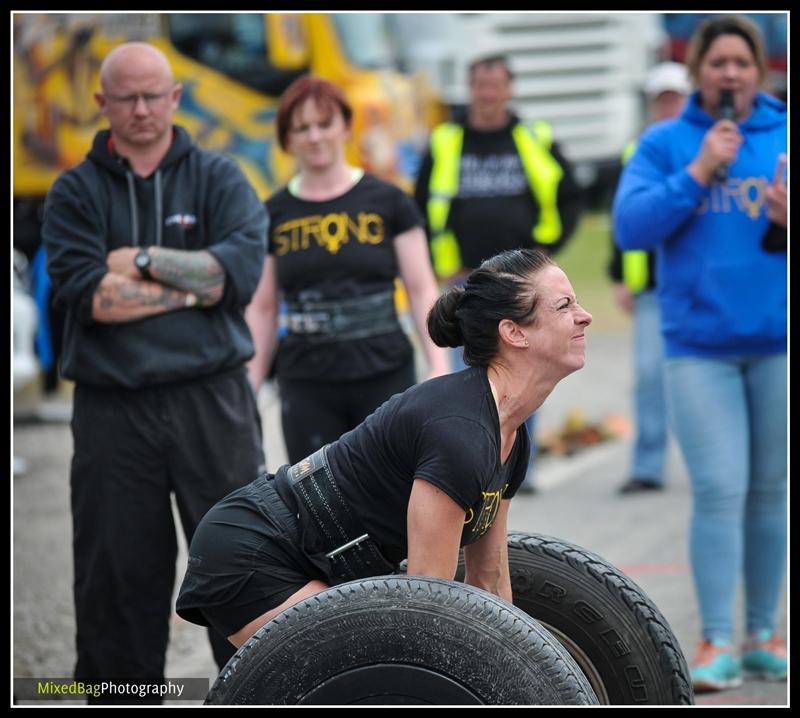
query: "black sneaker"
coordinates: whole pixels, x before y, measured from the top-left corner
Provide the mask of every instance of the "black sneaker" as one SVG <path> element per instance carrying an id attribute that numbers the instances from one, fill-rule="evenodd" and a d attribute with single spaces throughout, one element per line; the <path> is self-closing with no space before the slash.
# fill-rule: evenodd
<path id="1" fill-rule="evenodd" d="M 636 493 L 655 491 L 663 491 L 663 484 L 652 479 L 644 478 L 632 478 L 619 489 L 619 493 L 623 494 Z"/>

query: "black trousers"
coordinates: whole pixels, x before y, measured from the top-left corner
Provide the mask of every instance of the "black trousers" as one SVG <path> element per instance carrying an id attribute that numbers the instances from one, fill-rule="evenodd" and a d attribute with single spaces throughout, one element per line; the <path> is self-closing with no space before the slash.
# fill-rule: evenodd
<path id="1" fill-rule="evenodd" d="M 397 369 L 361 380 L 345 382 L 284 378 L 278 372 L 278 382 L 280 394 L 282 428 L 290 464 L 297 463 L 323 446 L 339 439 L 341 435 L 353 429 L 390 397 L 405 390 L 415 383 L 415 367 L 413 356 Z"/>
<path id="2" fill-rule="evenodd" d="M 101 389 L 81 385 L 75 388 L 72 426 L 74 449 L 71 471 L 71 496 L 73 523 L 74 581 L 77 633 L 76 680 L 96 682 L 104 680 L 150 682 L 163 680 L 175 578 L 177 542 L 170 499 L 174 493 L 187 544 L 202 516 L 222 497 L 255 479 L 264 464 L 260 423 L 255 398 L 243 367 L 200 380 L 137 390 Z M 235 650 L 224 637 L 209 631 L 216 661 L 221 669 Z"/>

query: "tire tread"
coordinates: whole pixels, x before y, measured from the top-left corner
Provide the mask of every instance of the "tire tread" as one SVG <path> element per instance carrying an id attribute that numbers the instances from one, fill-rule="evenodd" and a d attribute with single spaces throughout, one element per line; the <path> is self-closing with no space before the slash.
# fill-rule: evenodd
<path id="1" fill-rule="evenodd" d="M 260 684 L 267 665 L 279 654 L 287 640 L 293 641 L 293 646 L 302 645 L 306 638 L 317 639 L 329 654 L 337 626 L 346 626 L 352 619 L 364 633 L 368 631 L 370 622 L 381 625 L 381 611 L 400 606 L 405 610 L 393 615 L 392 629 L 405 623 L 411 628 L 423 612 L 433 621 L 442 622 L 447 636 L 454 626 L 468 622 L 471 631 L 475 625 L 480 627 L 481 639 L 503 651 L 502 660 L 519 667 L 520 676 L 509 677 L 504 695 L 512 695 L 522 683 L 543 696 L 559 697 L 557 704 L 585 705 L 598 702 L 590 684 L 569 655 L 547 631 L 523 611 L 480 589 L 437 579 L 392 576 L 347 583 L 316 594 L 288 609 L 257 631 L 232 657 L 212 687 L 206 700 L 207 704 L 254 702 L 254 686 Z M 464 633 L 451 639 L 455 648 L 459 638 L 473 634 Z M 475 666 L 476 674 L 483 673 L 484 666 Z M 385 656 L 381 661 L 391 661 L 393 656 Z M 297 695 L 286 697 L 290 704 Z M 447 666 L 439 671 L 447 676 Z"/>
<path id="2" fill-rule="evenodd" d="M 637 622 L 648 636 L 657 652 L 661 666 L 671 675 L 670 685 L 674 704 L 683 705 L 694 704 L 694 695 L 685 658 L 665 618 L 639 587 L 617 569 L 600 557 L 588 551 L 569 546 L 554 537 L 518 532 L 509 532 L 509 546 L 535 554 L 543 554 L 566 563 L 596 581 L 599 586 L 621 601 L 634 615 Z"/>

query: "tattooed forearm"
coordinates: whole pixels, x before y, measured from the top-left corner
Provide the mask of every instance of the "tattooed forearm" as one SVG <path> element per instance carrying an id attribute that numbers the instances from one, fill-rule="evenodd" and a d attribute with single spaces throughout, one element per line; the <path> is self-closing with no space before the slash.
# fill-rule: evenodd
<path id="1" fill-rule="evenodd" d="M 135 280 L 109 272 L 104 277 L 96 289 L 93 299 L 93 318 L 100 323 L 120 323 L 132 321 L 157 314 L 184 308 L 196 304 L 196 298 L 192 294 L 154 282 Z"/>
<path id="2" fill-rule="evenodd" d="M 222 298 L 225 282 L 225 273 L 223 268 L 212 254 L 204 250 L 194 251 L 175 250 L 160 247 L 151 249 L 151 261 L 150 272 L 153 278 L 163 284 L 192 293 L 197 297 L 199 306 L 208 306 L 216 304 Z"/>

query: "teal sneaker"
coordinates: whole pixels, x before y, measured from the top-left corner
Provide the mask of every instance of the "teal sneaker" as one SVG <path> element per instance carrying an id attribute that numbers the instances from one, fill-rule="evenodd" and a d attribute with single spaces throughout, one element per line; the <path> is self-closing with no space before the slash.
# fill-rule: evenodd
<path id="1" fill-rule="evenodd" d="M 731 643 L 715 639 L 710 641 L 706 640 L 702 641 L 690 672 L 695 691 L 699 692 L 718 691 L 742 685 L 742 669 L 741 662 L 735 654 Z"/>
<path id="2" fill-rule="evenodd" d="M 787 650 L 785 642 L 771 631 L 767 629 L 750 634 L 743 650 L 742 665 L 749 677 L 770 681 L 781 681 L 787 678 Z"/>

